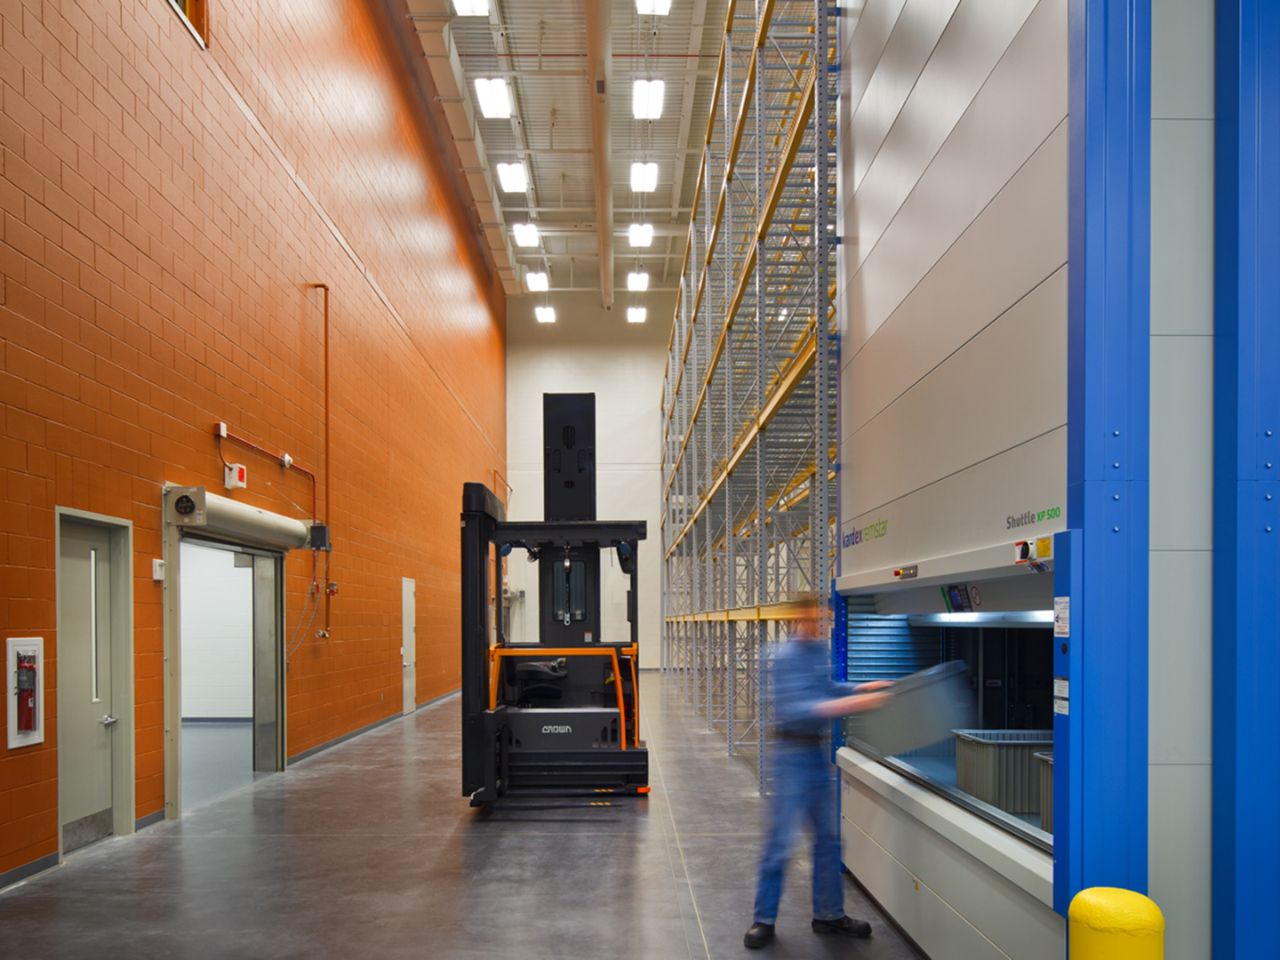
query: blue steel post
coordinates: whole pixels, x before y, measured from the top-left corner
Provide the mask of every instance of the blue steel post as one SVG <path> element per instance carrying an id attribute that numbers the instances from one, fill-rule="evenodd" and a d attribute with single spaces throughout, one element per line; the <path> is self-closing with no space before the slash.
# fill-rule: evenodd
<path id="1" fill-rule="evenodd" d="M 831 587 L 832 631 L 830 642 L 833 678 L 836 682 L 846 682 L 848 678 L 848 599 L 835 591 L 833 580 Z M 833 726 L 833 753 L 844 745 L 843 723 L 837 719 Z"/>
<path id="2" fill-rule="evenodd" d="M 1148 777 L 1148 480 L 1149 458 L 1150 0 L 1070 0 L 1070 116 L 1068 366 L 1068 524 L 1079 536 L 1071 552 L 1080 572 L 1072 586 L 1070 701 L 1072 732 L 1068 744 L 1070 842 L 1056 858 L 1055 907 L 1064 914 L 1071 896 L 1082 886 L 1108 885 L 1147 891 Z"/>
<path id="3" fill-rule="evenodd" d="M 1060 628 L 1055 610 L 1054 679 L 1062 678 L 1068 682 L 1066 712 L 1061 712 L 1055 695 L 1054 733 L 1054 875 L 1055 909 L 1065 914 L 1074 893 L 1084 887 L 1081 878 L 1083 860 L 1081 839 L 1082 789 L 1081 725 L 1085 711 L 1072 701 L 1077 688 L 1071 686 L 1082 675 L 1081 660 L 1083 645 L 1075 642 L 1076 635 L 1072 629 L 1070 610 L 1079 606 L 1082 556 L 1080 531 L 1068 531 L 1056 534 L 1054 548 L 1054 591 L 1056 600 L 1067 603 L 1065 622 Z"/>
<path id="4" fill-rule="evenodd" d="M 1280 646 L 1275 635 L 1280 609 L 1280 381 L 1274 369 L 1280 353 L 1280 170 L 1280 7 L 1272 0 L 1221 0 L 1217 5 L 1215 305 L 1215 451 L 1213 741 L 1213 952 L 1218 959 L 1273 956 L 1280 941 L 1280 822 L 1275 809 L 1280 790 L 1280 757 L 1276 681 L 1280 674 Z"/>

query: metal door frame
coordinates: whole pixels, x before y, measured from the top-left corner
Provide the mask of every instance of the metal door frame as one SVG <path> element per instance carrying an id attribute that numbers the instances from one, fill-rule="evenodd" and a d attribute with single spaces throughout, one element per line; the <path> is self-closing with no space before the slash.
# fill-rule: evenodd
<path id="1" fill-rule="evenodd" d="M 274 565 L 275 587 L 274 591 L 277 675 L 275 685 L 277 731 L 277 772 L 283 771 L 287 764 L 285 728 L 286 722 L 286 686 L 284 564 L 285 554 L 281 551 L 209 535 L 197 529 L 189 531 L 166 523 L 165 620 L 165 707 L 166 729 L 164 757 L 165 779 L 165 819 L 178 819 L 182 814 L 181 795 L 181 544 L 187 542 L 209 548 L 271 560 Z M 256 562 L 252 571 L 253 585 L 253 617 L 256 633 L 258 618 L 258 572 Z M 257 648 L 254 636 L 254 748 L 256 753 Z"/>
<path id="2" fill-rule="evenodd" d="M 134 677 L 133 525 L 131 520 L 55 505 L 55 600 L 56 634 L 55 665 L 62 662 L 63 650 L 61 623 L 61 546 L 63 523 L 69 521 L 100 528 L 107 533 L 109 540 L 111 615 L 111 685 L 112 707 L 118 720 L 113 730 L 112 755 L 112 827 L 114 837 L 135 833 L 136 755 Z M 64 751 L 58 750 L 58 862 L 63 860 L 63 792 L 65 777 L 63 766 Z M 55 691 L 59 716 L 63 715 L 61 700 L 62 692 L 60 683 Z M 58 726 L 58 739 L 63 730 Z"/>

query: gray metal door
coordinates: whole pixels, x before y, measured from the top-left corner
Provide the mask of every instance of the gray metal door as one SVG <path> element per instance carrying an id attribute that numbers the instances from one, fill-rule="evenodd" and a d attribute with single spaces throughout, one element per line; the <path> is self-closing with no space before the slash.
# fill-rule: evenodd
<path id="1" fill-rule="evenodd" d="M 412 713 L 417 708 L 416 697 L 416 584 L 414 579 L 402 577 L 402 653 L 403 675 L 403 696 L 402 713 L 406 715 Z"/>
<path id="2" fill-rule="evenodd" d="M 113 714 L 111 666 L 111 606 L 110 538 L 105 528 L 63 519 L 58 570 L 58 619 L 59 627 L 57 744 L 60 752 L 60 803 L 64 854 L 113 833 L 113 744 L 116 719 Z"/>
<path id="3" fill-rule="evenodd" d="M 256 553 L 253 557 L 254 580 L 253 599 L 253 669 L 253 771 L 258 772 L 273 772 L 283 769 L 284 753 L 282 711 L 284 696 L 282 621 L 280 595 L 280 558 Z"/>

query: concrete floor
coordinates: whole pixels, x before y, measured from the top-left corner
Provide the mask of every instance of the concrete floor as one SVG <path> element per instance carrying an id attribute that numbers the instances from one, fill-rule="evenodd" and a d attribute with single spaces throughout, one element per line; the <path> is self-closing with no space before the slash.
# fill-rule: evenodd
<path id="1" fill-rule="evenodd" d="M 181 785 L 183 810 L 190 812 L 228 793 L 254 781 L 253 764 L 253 720 L 213 722 L 209 721 L 191 722 L 183 720 L 181 727 Z"/>
<path id="2" fill-rule="evenodd" d="M 0 927 L 4 956 L 52 958 L 500 958 L 578 960 L 603 957 L 654 960 L 753 956 L 740 943 L 751 916 L 761 804 L 750 765 L 723 757 L 723 737 L 704 733 L 654 676 L 645 677 L 642 727 L 651 748 L 652 795 L 596 807 L 580 801 L 513 802 L 482 818 L 458 795 L 459 711 L 456 699 L 399 720 L 221 797 L 178 820 L 92 846 L 56 867 L 0 895 Z M 849 883 L 847 912 L 872 920 L 876 936 L 868 942 L 836 942 L 809 931 L 807 864 L 798 856 L 784 900 L 777 944 L 758 955 L 776 958 L 856 957 L 895 960 L 919 957 Z"/>

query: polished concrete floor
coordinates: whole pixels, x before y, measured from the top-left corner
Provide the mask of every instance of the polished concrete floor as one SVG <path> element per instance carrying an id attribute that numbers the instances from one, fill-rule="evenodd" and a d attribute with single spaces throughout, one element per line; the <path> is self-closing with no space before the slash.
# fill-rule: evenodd
<path id="1" fill-rule="evenodd" d="M 192 811 L 228 793 L 253 782 L 253 720 L 184 722 L 181 726 L 181 747 L 182 753 L 181 774 L 182 804 L 185 811 Z"/>
<path id="2" fill-rule="evenodd" d="M 178 821 L 162 823 L 131 837 L 105 840 L 0 895 L 0 955 L 37 958 L 467 958 L 545 960 L 712 958 L 752 956 L 740 941 L 750 920 L 761 808 L 751 766 L 724 757 L 722 736 L 706 734 L 654 675 L 645 678 L 642 727 L 651 747 L 652 795 L 599 807 L 580 800 L 510 803 L 484 818 L 458 795 L 458 701 L 454 699 L 394 722 L 212 801 Z M 896 960 L 919 957 L 849 883 L 846 909 L 873 922 L 876 936 L 867 942 L 836 942 L 809 931 L 807 863 L 798 855 L 785 896 L 777 943 L 759 955 L 776 958 L 854 957 Z"/>

